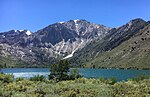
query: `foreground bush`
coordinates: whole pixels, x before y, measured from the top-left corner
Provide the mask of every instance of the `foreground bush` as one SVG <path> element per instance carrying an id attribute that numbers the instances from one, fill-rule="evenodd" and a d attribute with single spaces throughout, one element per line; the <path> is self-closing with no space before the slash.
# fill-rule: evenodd
<path id="1" fill-rule="evenodd" d="M 71 80 L 77 79 L 82 77 L 79 73 L 79 71 L 76 67 L 75 69 L 71 69 L 70 71 L 69 78 Z"/>
<path id="2" fill-rule="evenodd" d="M 139 75 L 136 77 L 129 79 L 129 82 L 131 80 L 132 81 L 136 81 L 137 82 L 145 79 L 149 79 L 150 77 L 142 74 L 143 75 Z"/>
<path id="3" fill-rule="evenodd" d="M 10 74 L 6 74 L 8 75 L 0 73 L 0 81 L 4 81 L 2 82 L 7 83 L 13 82 L 14 78 L 14 76 Z"/>
<path id="4" fill-rule="evenodd" d="M 40 79 L 40 76 L 37 76 L 32 82 L 31 78 L 30 80 L 26 79 L 18 78 L 20 79 L 15 79 L 14 81 L 7 83 L 2 80 L 0 80 L 0 97 L 150 97 L 150 80 L 149 78 L 140 80 L 138 82 L 133 80 L 128 81 L 124 82 L 115 82 L 113 78 L 111 79 L 106 79 L 102 78 L 98 79 L 92 79 L 80 78 L 73 80 L 64 81 L 56 82 L 52 80 L 49 80 L 45 79 L 44 81 Z M 8 75 L 3 74 L 1 78 L 3 78 Z"/>
<path id="5" fill-rule="evenodd" d="M 31 81 L 45 81 L 46 78 L 42 75 L 36 75 L 38 76 L 31 77 L 30 80 Z"/>
<path id="6" fill-rule="evenodd" d="M 137 82 L 135 81 L 120 82 L 115 84 L 111 87 L 113 87 L 113 95 L 116 97 L 150 97 L 150 79 L 144 79 L 146 80 L 141 80 Z"/>

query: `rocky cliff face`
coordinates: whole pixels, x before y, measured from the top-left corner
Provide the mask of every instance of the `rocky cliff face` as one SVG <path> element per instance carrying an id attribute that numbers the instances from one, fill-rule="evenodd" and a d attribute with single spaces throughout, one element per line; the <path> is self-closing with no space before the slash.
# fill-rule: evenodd
<path id="1" fill-rule="evenodd" d="M 29 38 L 32 34 L 33 33 L 27 30 L 10 30 L 12 31 L 4 32 L 0 33 L 0 43 L 9 44 L 7 45 L 23 46 L 21 47 L 26 46 L 25 43 L 27 42 L 28 36 Z"/>
<path id="2" fill-rule="evenodd" d="M 54 24 L 50 25 L 47 27 L 36 32 L 34 37 L 31 42 L 32 45 L 32 42 L 34 46 L 39 47 L 46 48 L 51 50 L 55 52 L 54 53 L 64 56 L 71 54 L 72 54 L 77 50 L 84 47 L 86 44 L 93 40 L 97 38 L 101 39 L 105 36 L 106 36 L 110 28 L 100 25 L 95 24 L 88 22 L 85 20 L 71 20 L 67 22 L 54 23 L 56 24 Z"/>

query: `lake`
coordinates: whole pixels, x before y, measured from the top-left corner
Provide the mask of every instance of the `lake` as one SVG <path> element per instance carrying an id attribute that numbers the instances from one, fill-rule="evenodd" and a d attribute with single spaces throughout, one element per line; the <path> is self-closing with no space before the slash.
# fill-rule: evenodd
<path id="1" fill-rule="evenodd" d="M 150 70 L 131 70 L 115 69 L 93 69 L 83 68 L 79 68 L 80 74 L 84 76 L 82 77 L 89 78 L 101 78 L 99 77 L 109 78 L 113 77 L 117 78 L 118 81 L 124 80 L 128 80 L 127 79 L 135 77 L 142 74 L 149 75 L 150 75 Z M 1 69 L 2 72 L 8 74 L 13 74 L 15 78 L 21 77 L 25 78 L 29 78 L 34 76 L 37 75 L 44 75 L 45 77 L 49 77 L 48 76 L 50 73 L 48 68 L 4 68 L 6 69 Z"/>

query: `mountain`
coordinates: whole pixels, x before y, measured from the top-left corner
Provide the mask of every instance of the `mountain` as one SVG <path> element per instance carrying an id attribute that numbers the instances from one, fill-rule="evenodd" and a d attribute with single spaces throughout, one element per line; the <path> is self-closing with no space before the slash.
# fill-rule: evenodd
<path id="1" fill-rule="evenodd" d="M 71 21 L 64 22 L 60 22 L 53 24 L 50 25 L 38 31 L 33 33 L 27 30 L 13 30 L 6 32 L 4 32 L 0 33 L 0 37 L 1 57 L 3 58 L 7 58 L 10 60 L 18 60 L 25 63 L 30 64 L 32 64 L 32 66 L 45 65 L 43 66 L 48 65 L 54 63 L 59 59 L 65 58 L 63 59 L 65 59 L 73 56 L 74 52 L 82 48 L 88 43 L 96 39 L 101 39 L 106 36 L 111 28 L 102 25 L 91 23 L 85 20 L 69 20 Z M 6 62 L 5 61 L 1 64 L 5 64 Z"/>
<path id="2" fill-rule="evenodd" d="M 145 69 L 150 68 L 149 53 L 149 28 L 150 22 L 147 22 L 139 18 L 127 22 L 125 25 L 115 28 L 110 28 L 103 25 L 96 24 L 89 22 L 85 20 L 71 20 L 64 22 L 59 22 L 49 25 L 46 27 L 35 32 L 33 32 L 26 30 L 13 30 L 6 32 L 0 32 L 0 65 L 7 67 L 45 67 L 55 63 L 61 59 L 69 59 L 73 66 L 82 67 L 105 68 L 136 68 Z"/>
<path id="3" fill-rule="evenodd" d="M 5 43 L 9 45 L 16 45 L 20 44 L 20 46 L 23 46 L 23 43 L 25 43 L 27 39 L 27 36 L 28 38 L 31 34 L 32 36 L 32 32 L 31 32 L 27 30 L 10 30 L 12 31 L 4 32 L 0 33 L 0 43 Z"/>
<path id="4" fill-rule="evenodd" d="M 90 62 L 88 62 L 86 66 L 89 67 L 91 67 L 93 63 L 97 68 L 128 68 L 149 69 L 150 67 L 150 24 L 144 27 L 144 28 L 140 30 L 134 35 L 129 39 L 126 41 L 122 43 L 117 47 L 109 51 L 103 53 Z"/>
<path id="5" fill-rule="evenodd" d="M 138 18 L 130 21 L 126 24 L 122 26 L 115 28 L 111 29 L 108 33 L 109 33 L 107 36 L 100 40 L 96 40 L 90 43 L 83 48 L 79 51 L 77 51 L 71 59 L 70 59 L 73 64 L 76 65 L 80 64 L 81 67 L 95 67 L 99 68 L 103 67 L 107 68 L 112 67 L 118 67 L 118 68 L 122 66 L 122 67 L 124 66 L 125 68 L 124 64 L 127 64 L 128 60 L 126 60 L 126 62 L 118 64 L 115 63 L 117 63 L 119 59 L 118 59 L 118 60 L 111 56 L 107 56 L 107 58 L 102 60 L 99 59 L 103 58 L 105 53 L 109 54 L 107 55 L 111 54 L 112 51 L 123 43 L 127 41 L 145 27 L 150 23 Z M 135 67 L 139 67 L 134 64 L 133 65 L 133 66 L 128 65 L 129 67 L 133 67 L 135 65 Z M 110 59 L 114 60 L 112 61 Z M 120 59 L 120 60 L 124 60 L 122 59 Z M 109 60 L 110 60 L 111 61 L 107 61 Z"/>
<path id="6" fill-rule="evenodd" d="M 39 47 L 49 48 L 57 54 L 64 56 L 68 55 L 73 53 L 80 48 L 84 47 L 85 45 L 86 44 L 93 40 L 97 38 L 103 38 L 108 32 L 110 28 L 106 27 L 102 25 L 99 25 L 91 23 L 85 20 L 71 20 L 67 22 L 61 22 L 50 25 L 48 27 L 44 27 L 46 28 L 40 30 L 35 33 L 35 36 L 31 42 L 34 46 Z"/>

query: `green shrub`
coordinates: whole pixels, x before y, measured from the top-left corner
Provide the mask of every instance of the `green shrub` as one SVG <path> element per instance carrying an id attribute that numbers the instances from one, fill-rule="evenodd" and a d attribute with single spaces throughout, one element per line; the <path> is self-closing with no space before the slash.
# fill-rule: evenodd
<path id="1" fill-rule="evenodd" d="M 116 83 L 117 81 L 117 79 L 113 77 L 111 78 L 107 78 L 109 79 L 105 78 L 102 77 L 98 79 L 100 80 L 100 81 L 104 83 L 112 85 Z"/>
<path id="2" fill-rule="evenodd" d="M 41 79 L 39 76 L 34 78 L 33 82 L 32 80 L 19 78 L 13 81 L 8 83 L 4 83 L 3 80 L 3 79 L 6 75 L 4 74 L 2 75 L 0 75 L 0 84 L 0 97 L 150 97 L 150 79 L 141 80 L 137 82 L 136 81 L 116 82 L 114 78 L 108 79 L 102 78 L 98 79 L 94 79 L 80 78 L 73 80 L 62 81 L 56 82 L 54 80 L 50 80 L 46 79 L 45 81 L 40 81 Z"/>
<path id="3" fill-rule="evenodd" d="M 26 80 L 24 78 L 20 77 L 15 79 L 17 83 L 19 81 Z"/>
<path id="4" fill-rule="evenodd" d="M 133 81 L 138 82 L 145 79 L 149 79 L 149 76 L 147 76 L 143 74 L 140 75 L 136 76 L 138 77 L 127 79 Z"/>
<path id="5" fill-rule="evenodd" d="M 109 78 L 107 82 L 107 83 L 112 85 L 116 83 L 117 81 L 117 79 L 113 77 L 111 78 Z"/>
<path id="6" fill-rule="evenodd" d="M 42 75 L 36 75 L 38 76 L 31 77 L 30 80 L 31 81 L 45 81 L 46 78 Z"/>
<path id="7" fill-rule="evenodd" d="M 100 77 L 99 80 L 104 83 L 106 83 L 107 79 L 103 77 Z"/>
<path id="8" fill-rule="evenodd" d="M 75 78 L 79 78 L 83 77 L 79 74 L 79 70 L 76 68 L 77 69 L 72 69 L 70 70 L 69 79 L 72 80 L 77 79 Z"/>
<path id="9" fill-rule="evenodd" d="M 4 82 L 4 83 L 8 83 L 13 82 L 14 78 L 14 76 L 10 74 L 4 74 L 0 73 L 0 80 Z"/>

